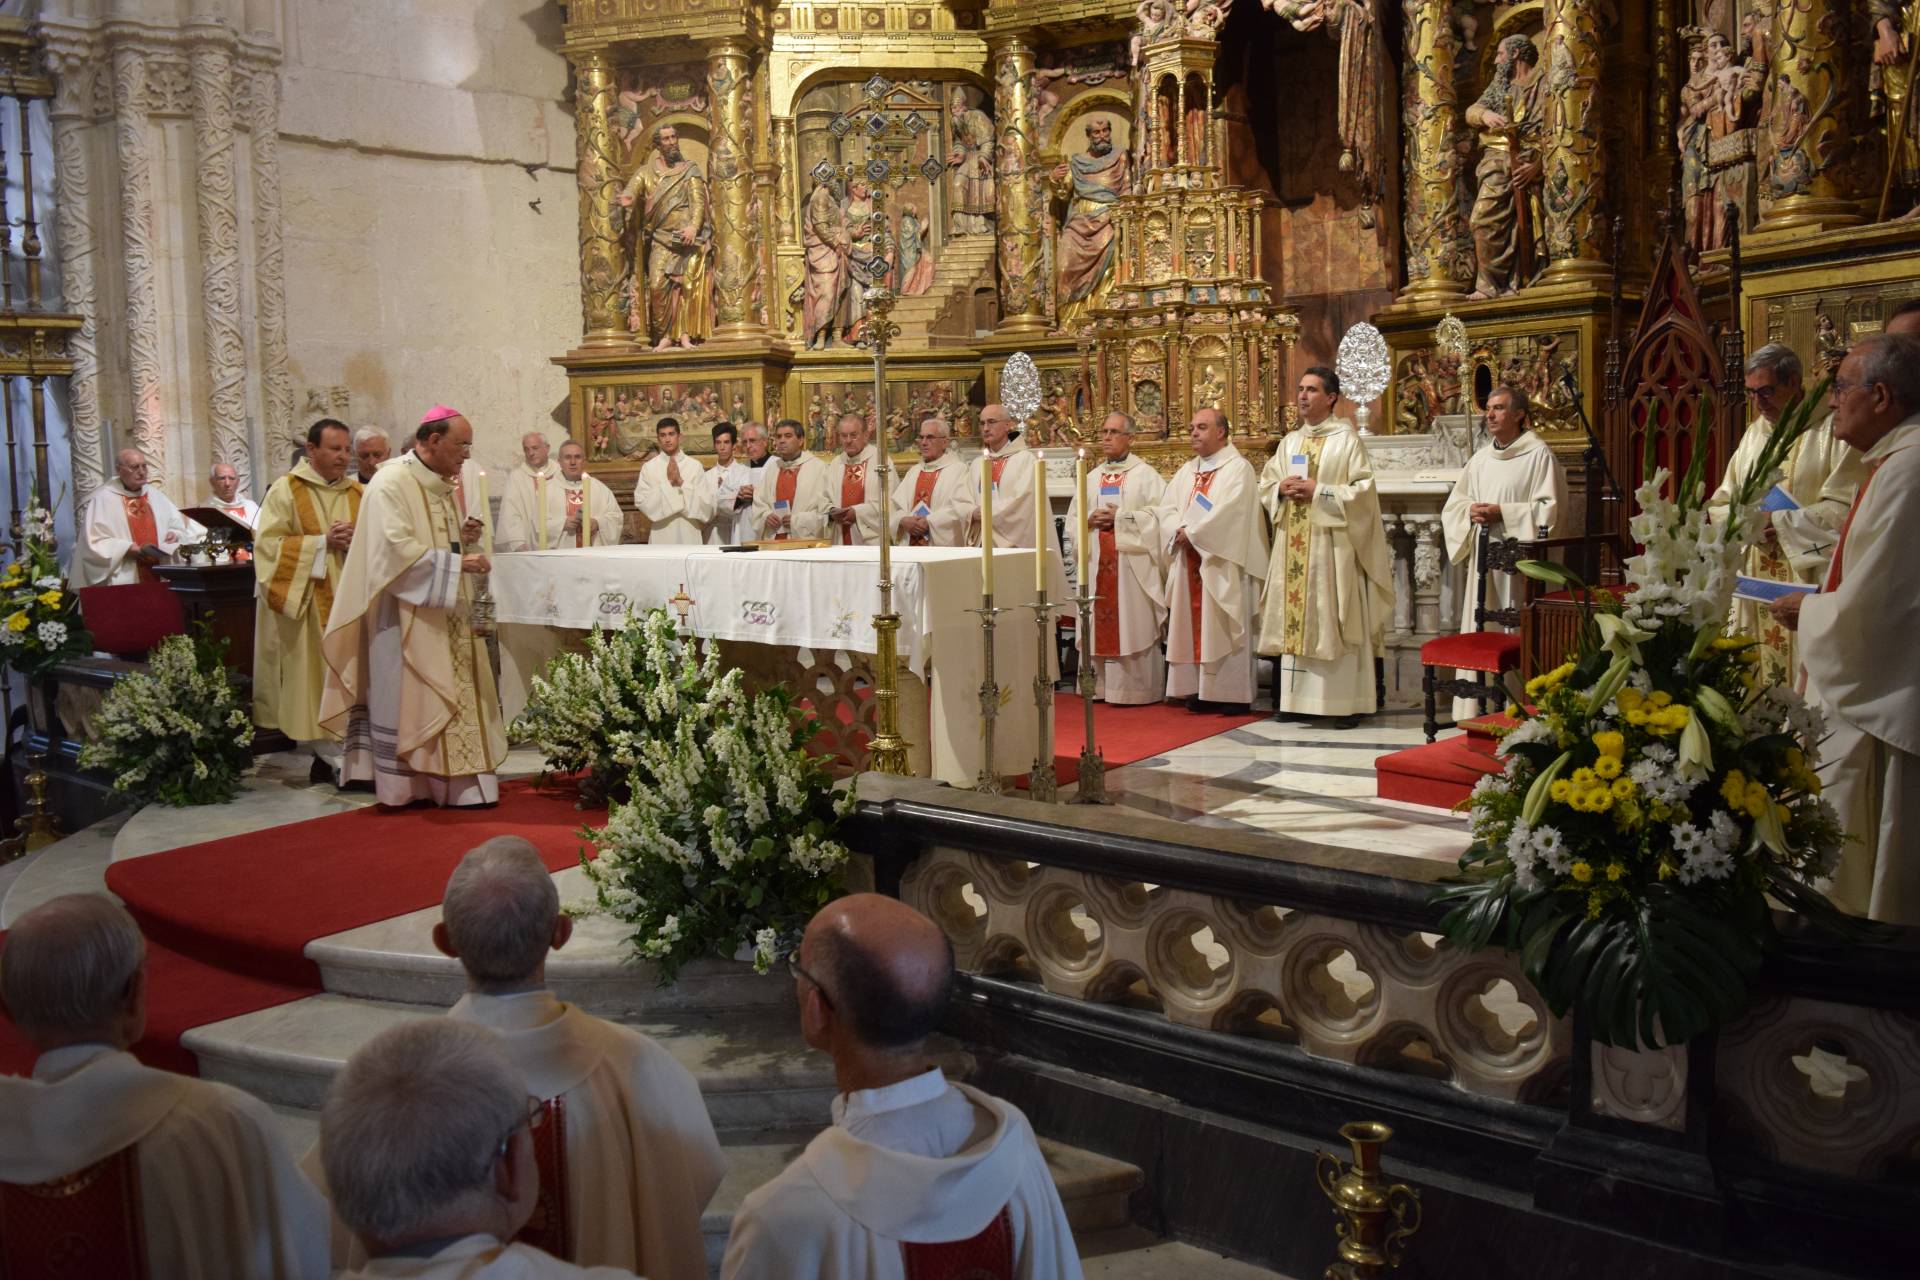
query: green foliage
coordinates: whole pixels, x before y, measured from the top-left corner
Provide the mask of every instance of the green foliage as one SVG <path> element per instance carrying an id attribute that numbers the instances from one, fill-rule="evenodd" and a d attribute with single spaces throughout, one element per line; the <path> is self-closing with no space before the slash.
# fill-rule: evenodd
<path id="1" fill-rule="evenodd" d="M 226 641 L 214 641 L 203 623 L 192 636 L 169 636 L 150 655 L 150 671 L 124 675 L 111 687 L 93 724 L 94 739 L 81 749 L 80 767 L 111 772 L 113 789 L 141 800 L 180 806 L 225 803 L 238 794 L 240 777 L 252 765 L 253 726 L 223 663 Z"/>

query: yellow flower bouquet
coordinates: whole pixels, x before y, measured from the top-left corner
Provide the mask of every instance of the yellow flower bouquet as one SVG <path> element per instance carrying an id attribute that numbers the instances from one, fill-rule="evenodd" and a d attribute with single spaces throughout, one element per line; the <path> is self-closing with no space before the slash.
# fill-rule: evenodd
<path id="1" fill-rule="evenodd" d="M 23 545 L 17 557 L 0 570 L 0 664 L 35 680 L 60 663 L 92 651 L 92 641 L 82 622 L 77 596 L 70 590 L 59 568 L 50 512 L 35 506 L 25 514 Z"/>

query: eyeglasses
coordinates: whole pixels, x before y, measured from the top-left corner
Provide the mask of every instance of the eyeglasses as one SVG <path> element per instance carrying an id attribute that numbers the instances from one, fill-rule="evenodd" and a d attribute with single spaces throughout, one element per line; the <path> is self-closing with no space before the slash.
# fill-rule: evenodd
<path id="1" fill-rule="evenodd" d="M 1764 387 L 1746 387 L 1746 393 L 1749 398 L 1759 401 L 1769 401 L 1775 399 L 1781 394 L 1782 388 L 1775 386 L 1768 386 Z"/>
<path id="2" fill-rule="evenodd" d="M 1830 398 L 1836 399 L 1855 390 L 1863 389 L 1871 384 L 1865 381 L 1852 381 L 1834 377 L 1830 384 Z"/>
<path id="3" fill-rule="evenodd" d="M 549 1106 L 548 1102 L 530 1094 L 526 1099 L 524 1116 L 501 1138 L 496 1151 L 497 1157 L 504 1158 L 508 1153 L 513 1135 L 523 1127 L 531 1131 L 541 1128 L 545 1123 L 548 1113 Z"/>
<path id="4" fill-rule="evenodd" d="M 798 951 L 796 950 L 786 956 L 786 966 L 790 974 L 797 980 L 803 980 L 813 986 L 830 1010 L 834 1004 L 824 985 L 801 965 L 798 958 Z"/>

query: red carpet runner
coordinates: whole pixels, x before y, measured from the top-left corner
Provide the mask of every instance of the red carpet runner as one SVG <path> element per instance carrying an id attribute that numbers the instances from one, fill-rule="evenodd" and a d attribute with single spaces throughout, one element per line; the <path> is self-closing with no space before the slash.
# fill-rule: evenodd
<path id="1" fill-rule="evenodd" d="M 1113 706 L 1095 703 L 1095 740 L 1109 769 L 1144 760 L 1266 718 L 1265 714 L 1225 715 L 1191 712 L 1173 704 L 1157 703 L 1134 706 Z M 1062 787 L 1077 781 L 1079 755 L 1084 745 L 1084 707 L 1077 694 L 1058 693 L 1055 700 L 1055 765 L 1057 780 Z"/>

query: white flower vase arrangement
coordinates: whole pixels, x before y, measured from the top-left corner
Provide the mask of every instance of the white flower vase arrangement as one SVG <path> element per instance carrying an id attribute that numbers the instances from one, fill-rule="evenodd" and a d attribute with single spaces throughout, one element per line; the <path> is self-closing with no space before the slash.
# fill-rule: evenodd
<path id="1" fill-rule="evenodd" d="M 1648 454 L 1630 532 L 1643 551 L 1626 561 L 1626 592 L 1604 604 L 1560 565 L 1523 563 L 1530 576 L 1576 589 L 1588 612 L 1576 656 L 1525 685 L 1510 677 L 1517 723 L 1499 742 L 1504 771 L 1481 780 L 1469 800 L 1473 840 L 1453 881 L 1435 895 L 1450 908 L 1442 927 L 1453 944 L 1475 948 L 1495 942 L 1518 954 L 1529 978 L 1556 1014 L 1579 1013 L 1596 1042 L 1628 1048 L 1680 1044 L 1742 1013 L 1775 928 L 1769 897 L 1831 929 L 1848 925 L 1818 890 L 1837 865 L 1844 833 L 1814 774 L 1823 724 L 1796 692 L 1757 681 L 1758 644 L 1750 637 L 1725 634 L 1737 565 L 1757 533 L 1759 503 L 1795 440 L 1815 423 L 1825 384 L 1782 416 L 1756 466 L 1716 522 L 1705 509 L 1702 436 L 1696 433 L 1692 467 L 1679 483 Z"/>
<path id="2" fill-rule="evenodd" d="M 93 723 L 94 739 L 84 746 L 77 761 L 82 768 L 103 770 L 112 775 L 112 789 L 140 800 L 182 806 L 224 803 L 238 794 L 240 777 L 252 765 L 253 724 L 235 689 L 223 660 L 226 641 L 214 641 L 203 625 L 195 636 L 170 635 L 149 655 L 150 671 L 123 675 L 109 690 Z"/>
<path id="3" fill-rule="evenodd" d="M 93 642 L 82 621 L 78 600 L 60 571 L 51 512 L 34 504 L 24 513 L 22 546 L 17 557 L 0 572 L 0 665 L 19 672 L 31 682 L 45 676 L 59 663 L 91 652 Z"/>
<path id="4" fill-rule="evenodd" d="M 614 797 L 603 830 L 583 829 L 580 836 L 598 846 L 598 858 L 582 861 L 602 910 L 631 926 L 634 953 L 656 964 L 664 985 L 690 960 L 748 954 L 762 974 L 794 943 L 811 914 L 839 893 L 848 849 L 832 837 L 855 804 L 852 786 L 836 789 L 823 761 L 804 750 L 818 730 L 785 688 L 748 695 L 739 669 L 720 673 L 717 647 L 677 637 L 667 609 L 630 617 L 622 632 L 596 631 L 585 654 L 563 656 L 537 681 L 515 732 L 535 740 L 553 768 L 581 773 L 599 793 Z"/>

